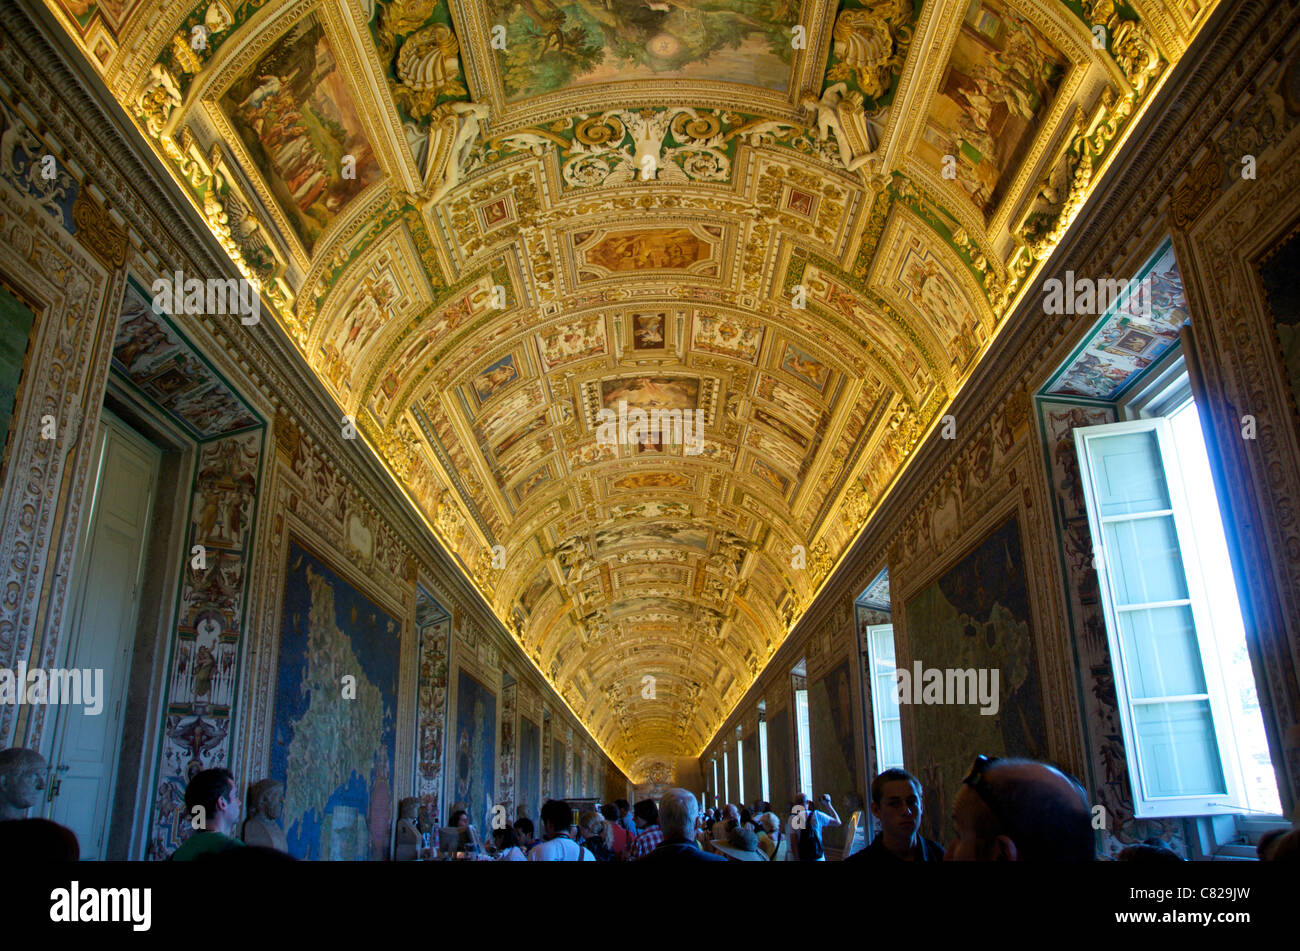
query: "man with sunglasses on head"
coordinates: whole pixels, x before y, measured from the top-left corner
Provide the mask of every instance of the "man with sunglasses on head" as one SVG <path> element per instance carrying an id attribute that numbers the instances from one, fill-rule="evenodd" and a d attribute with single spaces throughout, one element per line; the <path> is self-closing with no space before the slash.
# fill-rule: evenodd
<path id="1" fill-rule="evenodd" d="M 1077 862 L 1095 860 L 1095 840 L 1086 793 L 1076 780 L 1050 765 L 1026 759 L 1000 759 L 979 755 L 957 794 L 953 807 L 955 835 L 944 856 L 947 861 Z"/>

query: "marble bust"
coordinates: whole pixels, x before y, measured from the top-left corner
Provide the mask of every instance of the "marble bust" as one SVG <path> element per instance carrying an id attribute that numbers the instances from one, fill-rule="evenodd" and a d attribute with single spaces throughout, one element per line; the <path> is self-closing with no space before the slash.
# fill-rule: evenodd
<path id="1" fill-rule="evenodd" d="M 39 801 L 39 793 L 44 789 L 47 765 L 43 756 L 34 750 L 14 747 L 0 751 L 0 821 L 26 819 L 28 809 Z"/>
<path id="2" fill-rule="evenodd" d="M 269 847 L 284 852 L 288 852 L 285 832 L 278 823 L 283 807 L 283 785 L 274 779 L 263 779 L 252 785 L 249 791 L 249 813 L 243 829 L 243 840 L 247 845 Z"/>
<path id="3" fill-rule="evenodd" d="M 396 840 L 394 854 L 394 861 L 412 861 L 418 858 L 423 837 L 416 823 L 420 808 L 420 799 L 413 797 L 402 799 L 399 804 L 399 817 L 396 824 Z"/>

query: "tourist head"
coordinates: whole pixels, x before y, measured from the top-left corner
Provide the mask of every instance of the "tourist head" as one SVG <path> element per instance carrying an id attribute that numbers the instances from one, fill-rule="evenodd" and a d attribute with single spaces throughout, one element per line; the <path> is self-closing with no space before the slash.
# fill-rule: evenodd
<path id="1" fill-rule="evenodd" d="M 187 784 L 185 795 L 185 803 L 190 821 L 201 817 L 198 829 L 230 835 L 239 817 L 240 803 L 233 774 L 226 768 L 213 768 L 199 771 Z M 201 808 L 202 812 L 195 812 L 196 807 Z"/>
<path id="2" fill-rule="evenodd" d="M 960 787 L 952 807 L 955 836 L 946 853 L 945 860 L 1060 862 L 1095 860 L 1095 843 L 1086 793 L 1076 781 L 1051 765 L 1024 759 L 999 759 L 980 756 Z"/>
<path id="3" fill-rule="evenodd" d="M 1278 838 L 1269 849 L 1267 861 L 1274 862 L 1286 862 L 1291 863 L 1300 862 L 1300 829 L 1290 831 Z"/>
<path id="4" fill-rule="evenodd" d="M 514 827 L 509 826 L 498 828 L 494 828 L 492 832 L 493 840 L 496 847 L 499 851 L 505 851 L 520 844 Z"/>
<path id="5" fill-rule="evenodd" d="M 11 821 L 0 822 L 0 855 L 19 857 L 26 861 L 55 862 L 78 862 L 80 857 L 77 836 L 69 829 L 45 818 L 24 818 Z"/>
<path id="6" fill-rule="evenodd" d="M 600 806 L 600 811 L 603 818 L 608 822 L 614 823 L 618 821 L 619 817 L 619 811 L 617 806 L 611 803 L 607 803 Z"/>
<path id="7" fill-rule="evenodd" d="M 614 802 L 618 809 L 620 818 L 625 816 L 632 810 L 627 799 L 620 798 Z"/>
<path id="8" fill-rule="evenodd" d="M 549 800 L 542 806 L 541 817 L 545 834 L 548 838 L 563 835 L 567 836 L 573 823 L 573 810 L 565 800 Z"/>
<path id="9" fill-rule="evenodd" d="M 1157 837 L 1151 837 L 1138 844 L 1128 846 L 1120 851 L 1116 857 L 1116 861 L 1151 864 L 1178 863 L 1185 861 L 1165 843 Z"/>
<path id="10" fill-rule="evenodd" d="M 469 824 L 469 817 L 467 812 L 462 809 L 458 809 L 452 812 L 449 821 L 449 827 L 454 828 L 468 828 Z"/>
<path id="11" fill-rule="evenodd" d="M 665 841 L 691 841 L 695 836 L 699 805 L 695 794 L 687 790 L 679 788 L 670 788 L 661 796 L 656 817 L 647 824 L 652 825 L 657 821 L 661 828 Z M 652 808 L 655 803 L 646 800 Z"/>
<path id="12" fill-rule="evenodd" d="M 586 811 L 581 814 L 578 822 L 581 838 L 585 840 L 595 838 L 600 838 L 608 849 L 613 847 L 613 837 L 612 826 L 608 825 L 602 817 L 595 811 Z"/>
<path id="13" fill-rule="evenodd" d="M 911 838 L 917 833 L 923 811 L 921 786 L 918 780 L 903 769 L 893 768 L 882 771 L 873 781 L 871 787 L 871 812 L 881 823 L 882 831 L 887 840 L 899 841 Z"/>
<path id="14" fill-rule="evenodd" d="M 0 752 L 0 819 L 16 819 L 25 817 L 27 809 L 36 804 L 40 793 L 45 787 L 46 760 L 38 752 L 25 748 L 8 748 Z"/>
<path id="15" fill-rule="evenodd" d="M 728 845 L 735 850 L 746 853 L 756 853 L 758 849 L 758 842 L 756 834 L 751 830 L 739 825 L 728 830 L 726 840 Z"/>
<path id="16" fill-rule="evenodd" d="M 516 820 L 514 827 L 518 840 L 518 844 L 524 848 L 528 848 L 533 844 L 535 832 L 533 823 L 528 817 L 523 817 Z"/>
<path id="17" fill-rule="evenodd" d="M 770 835 L 775 835 L 779 831 L 780 825 L 777 816 L 769 811 L 761 814 L 758 820 L 762 830 Z"/>
<path id="18" fill-rule="evenodd" d="M 659 811 L 654 801 L 650 799 L 645 799 L 636 803 L 633 811 L 634 821 L 640 830 L 659 824 Z"/>

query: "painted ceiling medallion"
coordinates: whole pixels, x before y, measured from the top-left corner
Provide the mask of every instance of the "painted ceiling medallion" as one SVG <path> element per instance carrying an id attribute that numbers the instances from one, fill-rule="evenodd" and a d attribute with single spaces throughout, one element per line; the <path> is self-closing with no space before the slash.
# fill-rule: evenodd
<path id="1" fill-rule="evenodd" d="M 130 115 L 307 361 L 495 611 L 613 759 L 637 781 L 699 751 L 775 651 L 876 508 L 1088 197 L 1123 136 L 1214 8 L 1212 3 L 1126 3 L 1031 0 L 362 0 L 45 0 Z M 700 414 L 699 440 L 668 431 L 607 438 L 597 414 L 620 407 Z"/>

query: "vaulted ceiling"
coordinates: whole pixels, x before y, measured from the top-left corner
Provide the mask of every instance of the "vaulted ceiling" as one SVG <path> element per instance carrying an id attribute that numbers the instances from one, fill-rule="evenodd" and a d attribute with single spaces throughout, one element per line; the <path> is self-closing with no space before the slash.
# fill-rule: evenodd
<path id="1" fill-rule="evenodd" d="M 213 0 L 46 0 L 294 341 L 329 392 L 522 646 L 610 755 L 636 780 L 702 748 L 778 647 L 983 355 L 1213 4 L 1190 0 L 845 0 L 841 3 L 788 0 Z M 702 440 L 602 437 L 599 412 L 626 407 L 693 410 L 702 420 Z"/>

